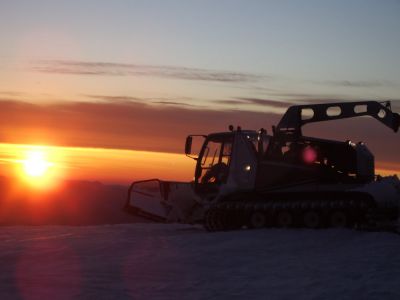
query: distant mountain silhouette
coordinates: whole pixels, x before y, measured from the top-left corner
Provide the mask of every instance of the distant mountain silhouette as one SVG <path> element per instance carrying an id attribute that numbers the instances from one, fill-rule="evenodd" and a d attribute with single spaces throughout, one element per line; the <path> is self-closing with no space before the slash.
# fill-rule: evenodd
<path id="1" fill-rule="evenodd" d="M 147 221 L 139 217 L 129 215 L 122 211 L 122 207 L 126 198 L 127 190 L 127 186 L 113 185 L 105 185 L 99 182 L 77 181 L 66 181 L 56 190 L 44 192 L 38 192 L 28 187 L 17 184 L 11 179 L 6 177 L 0 177 L 0 225 L 91 225 L 145 222 Z"/>

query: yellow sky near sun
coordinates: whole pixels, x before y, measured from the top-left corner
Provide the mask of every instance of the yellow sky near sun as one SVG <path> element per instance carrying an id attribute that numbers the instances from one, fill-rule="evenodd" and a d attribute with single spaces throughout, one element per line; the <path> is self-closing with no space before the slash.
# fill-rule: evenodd
<path id="1" fill-rule="evenodd" d="M 113 149 L 74 147 L 40 146 L 0 143 L 0 174 L 11 177 L 16 177 L 39 186 L 51 186 L 64 179 L 99 181 L 107 183 L 129 183 L 134 180 L 157 178 L 166 180 L 189 181 L 193 179 L 195 161 L 182 154 Z M 400 166 L 381 162 L 376 162 L 376 174 L 387 175 L 400 174 Z M 33 159 L 38 156 L 44 161 L 45 167 L 28 161 L 33 155 Z M 41 168 L 45 168 L 45 174 L 41 177 Z M 40 176 L 35 176 L 38 172 Z"/>
<path id="2" fill-rule="evenodd" d="M 182 154 L 112 149 L 71 147 L 39 146 L 0 143 L 0 174 L 7 176 L 17 176 L 26 180 L 50 180 L 49 176 L 54 180 L 64 179 L 81 180 L 96 180 L 104 182 L 123 183 L 128 183 L 134 180 L 153 178 L 159 178 L 167 180 L 188 181 L 192 180 L 194 172 L 195 161 Z M 43 153 L 44 160 L 50 163 L 46 171 L 49 174 L 44 178 L 32 176 L 28 176 L 26 170 L 26 161 L 31 152 L 36 152 Z"/>

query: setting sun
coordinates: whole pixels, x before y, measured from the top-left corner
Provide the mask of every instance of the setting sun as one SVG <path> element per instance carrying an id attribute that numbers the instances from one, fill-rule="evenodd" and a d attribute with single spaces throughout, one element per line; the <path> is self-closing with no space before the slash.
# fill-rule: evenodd
<path id="1" fill-rule="evenodd" d="M 27 156 L 23 163 L 26 175 L 34 177 L 40 177 L 44 176 L 49 167 L 52 165 L 51 163 L 46 161 L 45 157 L 45 153 L 42 151 L 37 150 L 27 151 Z"/>
<path id="2" fill-rule="evenodd" d="M 0 153 L 2 151 L 8 153 L 9 157 L 8 159 L 4 160 L 4 163 L 14 163 L 16 167 L 16 174 L 20 180 L 29 186 L 41 189 L 52 189 L 58 185 L 64 173 L 63 170 L 65 169 L 62 160 L 63 155 L 62 151 L 55 147 L 47 146 L 25 145 L 8 145 L 8 151 L 6 145 L 2 145 Z"/>

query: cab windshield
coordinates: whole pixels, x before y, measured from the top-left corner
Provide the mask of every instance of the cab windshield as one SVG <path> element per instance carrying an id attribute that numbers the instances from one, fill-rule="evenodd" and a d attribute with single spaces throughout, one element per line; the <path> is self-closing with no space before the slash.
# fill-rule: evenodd
<path id="1" fill-rule="evenodd" d="M 217 184 L 218 183 L 224 183 L 227 179 L 229 166 L 231 158 L 233 135 L 222 135 L 209 138 L 202 151 L 202 155 L 200 158 L 198 167 L 199 169 L 197 175 L 197 182 L 204 184 L 209 183 Z"/>

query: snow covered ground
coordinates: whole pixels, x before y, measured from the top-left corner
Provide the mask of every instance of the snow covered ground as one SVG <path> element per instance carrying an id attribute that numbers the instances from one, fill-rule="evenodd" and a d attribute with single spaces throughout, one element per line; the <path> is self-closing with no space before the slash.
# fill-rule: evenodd
<path id="1" fill-rule="evenodd" d="M 62 226 L 0 227 L 0 299 L 200 299 L 400 299 L 400 236 L 388 233 L 376 233 L 347 230 L 285 230 L 273 229 L 229 232 L 207 233 L 202 228 L 185 225 L 141 224 L 85 226 L 78 227 Z"/>

